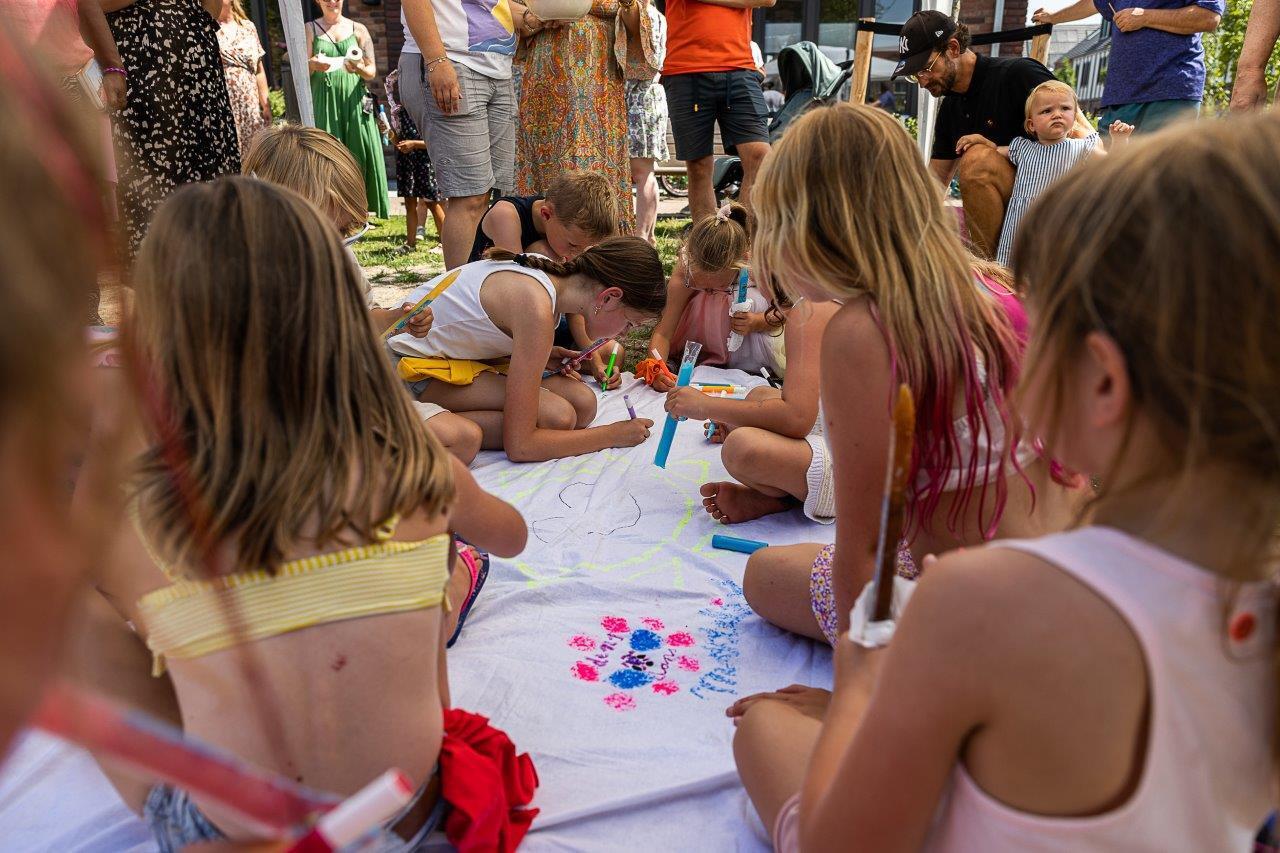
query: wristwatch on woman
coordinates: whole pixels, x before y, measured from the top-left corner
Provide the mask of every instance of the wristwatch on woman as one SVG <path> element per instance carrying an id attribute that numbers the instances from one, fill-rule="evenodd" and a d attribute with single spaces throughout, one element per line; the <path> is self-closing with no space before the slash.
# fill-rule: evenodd
<path id="1" fill-rule="evenodd" d="M 619 0 L 619 5 L 621 9 L 629 9 L 636 4 L 637 0 Z"/>
<path id="2" fill-rule="evenodd" d="M 525 8 L 521 16 L 522 21 L 526 29 L 531 33 L 535 33 L 541 30 L 543 26 L 540 20 L 537 24 L 530 23 L 529 18 L 532 13 L 529 8 Z"/>

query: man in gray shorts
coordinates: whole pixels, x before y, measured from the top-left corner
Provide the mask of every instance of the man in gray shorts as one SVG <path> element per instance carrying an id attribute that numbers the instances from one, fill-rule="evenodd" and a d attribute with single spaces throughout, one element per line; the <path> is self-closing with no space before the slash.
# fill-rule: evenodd
<path id="1" fill-rule="evenodd" d="M 465 264 L 479 221 L 486 210 L 491 189 L 507 194 L 514 190 L 515 102 L 511 78 L 518 33 L 531 32 L 542 23 L 518 3 L 507 0 L 404 0 L 400 14 L 405 40 L 399 63 L 401 99 L 426 141 L 447 213 L 441 236 L 447 269 Z"/>

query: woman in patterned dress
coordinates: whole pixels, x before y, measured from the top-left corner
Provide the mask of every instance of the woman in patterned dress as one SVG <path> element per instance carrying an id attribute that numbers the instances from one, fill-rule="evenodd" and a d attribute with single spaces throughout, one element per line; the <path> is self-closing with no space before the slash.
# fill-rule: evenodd
<path id="1" fill-rule="evenodd" d="M 218 43 L 218 24 L 198 0 L 102 0 L 103 8 L 129 77 L 125 106 L 114 115 L 113 134 L 118 160 L 120 205 L 127 233 L 129 255 L 135 254 L 155 211 L 176 187 L 239 172 L 240 156 Z"/>
<path id="2" fill-rule="evenodd" d="M 365 83 L 376 78 L 376 66 L 373 43 L 367 29 L 342 15 L 342 0 L 317 0 L 323 16 L 307 23 L 307 34 L 313 48 L 309 63 L 311 88 L 316 126 L 342 141 L 361 168 L 365 181 L 368 210 L 382 220 L 388 217 L 387 179 L 380 136 Z M 363 55 L 359 61 L 347 60 L 332 71 L 325 60 L 344 58 L 353 47 L 359 47 Z"/>
<path id="3" fill-rule="evenodd" d="M 628 120 L 628 148 L 632 183 L 636 188 L 636 235 L 653 243 L 657 217 L 658 187 L 654 171 L 656 162 L 668 159 L 667 131 L 668 113 L 665 91 L 656 73 L 651 79 L 626 79 L 625 89 Z M 651 26 L 651 45 L 656 67 L 661 67 L 665 57 L 667 28 L 665 16 L 651 5 L 646 7 Z"/>
<path id="4" fill-rule="evenodd" d="M 624 79 L 632 77 L 652 78 L 658 69 L 652 55 L 650 18 L 641 12 L 647 0 L 594 0 L 590 12 L 580 20 L 541 22 L 531 10 L 523 14 L 525 25 L 534 32 L 522 43 L 519 60 L 523 74 L 518 112 L 516 193 L 523 196 L 543 192 L 559 174 L 572 169 L 597 172 L 608 176 L 618 190 L 621 206 L 619 218 L 624 230 L 630 230 L 634 220 L 630 204 L 631 188 L 628 148 L 628 126 Z M 640 43 L 634 51 L 628 49 L 629 39 Z"/>
<path id="5" fill-rule="evenodd" d="M 218 19 L 220 26 L 218 37 L 225 75 L 226 85 L 236 128 L 240 152 L 243 157 L 254 134 L 271 122 L 267 80 L 262 62 L 264 51 L 260 43 L 256 28 L 244 13 L 240 0 L 222 0 L 221 9 Z"/>

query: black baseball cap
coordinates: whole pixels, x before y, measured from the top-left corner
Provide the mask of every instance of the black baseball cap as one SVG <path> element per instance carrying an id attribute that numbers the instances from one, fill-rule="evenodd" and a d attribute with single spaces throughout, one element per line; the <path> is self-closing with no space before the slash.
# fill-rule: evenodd
<path id="1" fill-rule="evenodd" d="M 924 68 L 933 52 L 947 43 L 957 30 L 957 23 L 947 15 L 939 11 L 927 10 L 912 15 L 903 25 L 900 36 L 900 50 L 898 63 L 893 72 L 892 78 L 915 74 Z"/>

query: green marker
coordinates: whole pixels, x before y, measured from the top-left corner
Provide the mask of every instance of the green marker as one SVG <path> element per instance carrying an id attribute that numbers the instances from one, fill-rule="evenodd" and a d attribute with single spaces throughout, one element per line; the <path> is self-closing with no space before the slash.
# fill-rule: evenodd
<path id="1" fill-rule="evenodd" d="M 607 382 L 611 375 L 616 361 L 617 353 L 617 349 L 614 349 L 610 357 L 603 380 L 601 382 L 602 390 L 607 392 Z"/>

